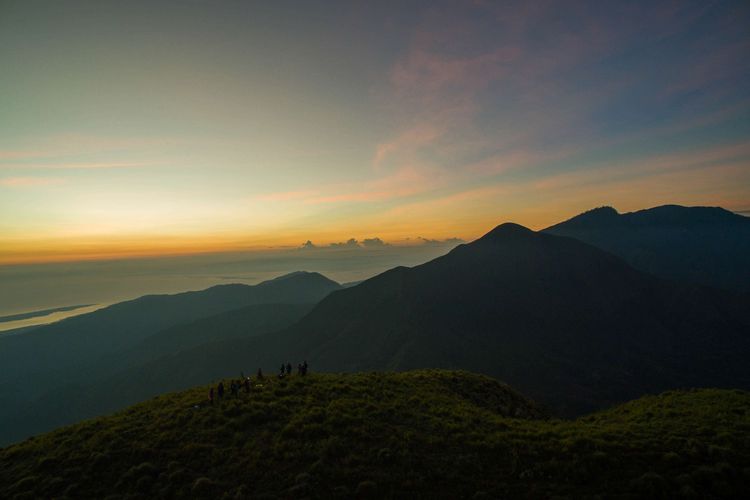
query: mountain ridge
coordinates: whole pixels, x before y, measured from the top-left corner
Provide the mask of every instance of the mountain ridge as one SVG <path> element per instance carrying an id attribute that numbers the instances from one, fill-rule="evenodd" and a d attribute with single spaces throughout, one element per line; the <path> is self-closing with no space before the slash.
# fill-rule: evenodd
<path id="1" fill-rule="evenodd" d="M 750 302 L 745 296 L 706 287 L 675 284 L 637 270 L 617 256 L 575 239 L 520 228 L 516 225 L 501 225 L 474 242 L 458 246 L 447 254 L 414 268 L 396 267 L 356 286 L 330 294 L 297 324 L 277 334 L 248 341 L 249 358 L 262 367 L 273 367 L 287 356 L 309 359 L 319 370 L 348 371 L 385 369 L 450 368 L 469 369 L 505 380 L 564 415 L 575 415 L 647 393 L 699 383 L 702 375 L 712 385 L 750 388 L 750 373 L 737 353 L 750 351 Z"/>
<path id="2" fill-rule="evenodd" d="M 622 257 L 637 269 L 668 279 L 688 283 L 703 284 L 750 294 L 750 218 L 728 211 L 720 207 L 687 207 L 676 205 L 665 205 L 657 207 L 621 214 L 611 207 L 603 207 L 585 212 L 543 230 L 547 233 L 575 238 Z"/>
<path id="3" fill-rule="evenodd" d="M 223 284 L 204 290 L 171 295 L 148 295 L 49 325 L 40 326 L 19 335 L 0 336 L 0 366 L 4 366 L 0 378 L 0 390 L 5 396 L 7 410 L 0 416 L 0 444 L 71 421 L 67 416 L 73 409 L 61 395 L 74 393 L 70 400 L 77 400 L 86 394 L 85 386 L 98 383 L 126 368 L 133 369 L 148 360 L 130 356 L 140 343 L 162 331 L 173 340 L 174 352 L 179 351 L 179 343 L 169 329 L 181 325 L 187 329 L 192 322 L 246 307 L 265 304 L 276 307 L 276 313 L 287 314 L 293 320 L 307 308 L 306 304 L 312 304 L 341 286 L 317 273 L 304 272 L 285 276 L 282 280 L 264 282 L 257 285 Z M 239 335 L 250 335 L 256 329 L 275 324 L 280 328 L 289 324 L 284 318 L 265 318 L 262 310 L 253 316 L 246 316 L 249 328 L 236 330 L 238 325 L 229 325 Z M 95 403 L 81 401 L 81 416 L 94 416 Z M 193 334 L 194 339 L 205 339 L 205 333 L 198 331 Z M 169 340 L 163 340 L 160 349 L 169 348 Z M 299 307 L 279 309 L 279 304 Z M 39 404 L 46 401 L 53 406 Z"/>

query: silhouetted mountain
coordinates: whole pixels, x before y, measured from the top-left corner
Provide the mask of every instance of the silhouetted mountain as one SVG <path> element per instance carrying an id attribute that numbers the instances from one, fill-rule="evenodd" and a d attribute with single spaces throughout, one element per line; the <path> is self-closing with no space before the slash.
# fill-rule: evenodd
<path id="1" fill-rule="evenodd" d="M 296 273 L 252 286 L 235 284 L 216 286 L 203 291 L 169 295 L 147 296 L 49 325 L 37 327 L 28 332 L 0 338 L 0 388 L 9 409 L 0 416 L 0 444 L 59 425 L 98 414 L 103 403 L 95 401 L 79 405 L 67 405 L 64 397 L 73 387 L 97 386 L 116 373 L 134 374 L 141 365 L 153 359 L 201 344 L 233 336 L 248 336 L 280 329 L 299 319 L 311 306 L 340 285 L 317 273 Z M 206 321 L 190 324 L 201 318 L 210 317 Z M 133 402 L 129 399 L 114 408 Z"/>
<path id="2" fill-rule="evenodd" d="M 22 313 L 3 316 L 0 316 L 0 323 L 4 322 L 8 322 L 32 318 L 49 315 L 56 312 L 64 312 L 91 306 L 94 304 L 83 304 L 81 305 L 76 305 L 53 308 Z"/>
<path id="3" fill-rule="evenodd" d="M 750 347 L 750 300 L 745 296 L 705 287 L 676 285 L 633 269 L 620 258 L 574 239 L 534 232 L 514 224 L 503 224 L 473 243 L 459 246 L 446 255 L 414 268 L 397 267 L 354 287 L 332 293 L 298 323 L 282 333 L 245 340 L 244 360 L 272 369 L 282 361 L 307 359 L 316 371 L 354 371 L 384 369 L 403 370 L 424 367 L 468 369 L 498 377 L 566 416 L 606 406 L 648 393 L 684 386 L 750 387 L 750 366 L 746 360 Z"/>
<path id="4" fill-rule="evenodd" d="M 21 374 L 25 376 L 39 370 L 59 369 L 90 360 L 92 356 L 99 356 L 131 347 L 156 332 L 175 325 L 188 323 L 200 318 L 209 316 L 254 304 L 287 303 L 315 303 L 332 291 L 341 288 L 338 284 L 317 273 L 296 273 L 291 276 L 264 282 L 254 286 L 238 284 L 220 285 L 201 291 L 189 292 L 172 295 L 151 295 L 113 305 L 91 313 L 74 317 L 35 329 L 32 335 L 16 335 L 6 338 L 0 335 L 0 366 L 5 367 L 0 376 L 0 384 L 10 380 Z"/>
<path id="5" fill-rule="evenodd" d="M 576 238 L 622 257 L 637 269 L 670 279 L 703 284 L 750 293 L 750 218 L 739 215 L 717 207 L 687 207 L 668 205 L 620 215 L 613 207 L 602 207 L 584 213 L 544 230 L 548 233 Z"/>

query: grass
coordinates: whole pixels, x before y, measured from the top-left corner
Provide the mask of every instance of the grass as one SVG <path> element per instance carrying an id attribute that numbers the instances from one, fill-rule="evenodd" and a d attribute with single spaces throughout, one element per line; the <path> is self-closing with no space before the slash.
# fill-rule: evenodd
<path id="1" fill-rule="evenodd" d="M 207 404 L 208 386 L 161 396 L 118 413 L 67 427 L 0 450 L 0 498 L 161 498 L 182 497 L 229 498 L 349 498 L 412 497 L 422 498 L 569 497 L 731 497 L 741 495 L 750 480 L 750 394 L 742 391 L 712 390 L 674 391 L 638 400 L 573 421 L 550 419 L 532 402 L 491 378 L 464 372 L 428 370 L 399 373 L 317 374 L 280 380 L 269 378 L 253 387 L 251 394 Z"/>

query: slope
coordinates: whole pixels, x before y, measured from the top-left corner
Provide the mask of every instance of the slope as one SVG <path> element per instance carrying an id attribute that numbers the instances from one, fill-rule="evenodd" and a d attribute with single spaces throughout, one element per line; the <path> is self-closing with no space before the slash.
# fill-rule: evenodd
<path id="1" fill-rule="evenodd" d="M 0 450 L 0 496 L 115 498 L 127 497 L 284 498 L 384 498 L 395 497 L 442 498 L 567 498 L 602 496 L 624 498 L 692 496 L 729 498 L 741 495 L 750 475 L 750 429 L 746 423 L 750 408 L 750 396 L 746 392 L 710 390 L 675 392 L 646 398 L 575 421 L 547 420 L 532 402 L 495 380 L 467 372 L 428 371 L 331 375 L 255 380 L 251 393 L 206 404 L 207 387 L 161 396 L 112 416 L 95 419 Z"/>
<path id="2" fill-rule="evenodd" d="M 266 333 L 287 326 L 298 319 L 314 303 L 341 286 L 317 273 L 294 273 L 255 286 L 237 285 L 222 285 L 198 292 L 159 296 L 147 296 L 16 335 L 0 338 L 0 363 L 3 368 L 0 378 L 0 388 L 7 403 L 7 410 L 0 415 L 0 444 L 65 423 L 98 414 L 99 401 L 88 402 L 78 408 L 66 403 L 71 394 L 95 387 L 117 372 L 137 371 L 139 366 L 157 357 L 219 338 Z M 214 316 L 203 323 L 189 324 L 207 316 Z M 108 404 L 102 407 L 108 410 L 119 407 Z M 235 313 L 229 313 L 234 309 L 242 309 Z M 114 393 L 109 399 L 118 399 Z M 134 401 L 124 400 L 123 405 Z"/>
<path id="3" fill-rule="evenodd" d="M 118 351 L 136 344 L 150 335 L 174 325 L 188 323 L 200 318 L 254 304 L 287 303 L 315 303 L 332 291 L 341 288 L 338 284 L 317 273 L 296 273 L 291 276 L 268 281 L 252 286 L 237 284 L 216 286 L 202 291 L 168 295 L 152 295 L 116 304 L 100 310 L 34 329 L 33 334 L 4 337 L 0 336 L 0 364 L 5 368 L 0 378 L 0 383 L 33 373 L 38 370 L 48 370 L 51 365 L 59 369 L 83 362 L 100 355 Z"/>
<path id="4" fill-rule="evenodd" d="M 283 333 L 247 341 L 247 361 L 266 367 L 277 367 L 279 359 L 308 360 L 317 370 L 356 371 L 377 369 L 450 368 L 468 369 L 500 378 L 537 400 L 551 406 L 559 415 L 575 415 L 653 392 L 688 386 L 750 387 L 750 371 L 745 358 L 750 349 L 750 303 L 747 297 L 703 287 L 673 285 L 635 270 L 619 258 L 576 240 L 532 231 L 513 224 L 503 224 L 473 243 L 460 246 L 444 256 L 414 268 L 395 268 L 357 286 L 332 293 L 298 323 Z"/>

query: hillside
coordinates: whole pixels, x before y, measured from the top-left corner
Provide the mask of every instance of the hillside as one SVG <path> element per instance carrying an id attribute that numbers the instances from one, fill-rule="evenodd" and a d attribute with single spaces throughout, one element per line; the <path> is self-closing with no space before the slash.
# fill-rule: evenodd
<path id="1" fill-rule="evenodd" d="M 189 323 L 198 319 L 254 304 L 293 303 L 315 303 L 341 286 L 317 273 L 294 273 L 290 275 L 251 286 L 239 284 L 221 285 L 200 291 L 187 292 L 173 295 L 150 295 L 117 304 L 86 314 L 74 317 L 52 324 L 35 328 L 32 335 L 0 336 L 0 363 L 6 368 L 0 377 L 0 383 L 52 366 L 62 368 L 84 362 L 94 357 L 128 348 L 159 331 L 176 325 Z"/>
<path id="2" fill-rule="evenodd" d="M 669 279 L 702 284 L 750 293 L 750 219 L 717 207 L 688 207 L 667 205 L 620 215 L 613 207 L 602 207 L 584 213 L 544 230 L 548 233 L 576 238 L 622 257 L 637 269 Z"/>
<path id="3" fill-rule="evenodd" d="M 0 415 L 0 445 L 65 424 L 125 406 L 141 399 L 129 399 L 111 391 L 107 401 L 95 400 L 72 405 L 72 400 L 94 389 L 102 389 L 101 384 L 113 375 L 134 376 L 144 363 L 205 343 L 232 337 L 245 337 L 278 330 L 296 321 L 315 303 L 341 286 L 317 273 L 294 273 L 253 286 L 235 284 L 217 286 L 201 291 L 169 295 L 147 296 L 18 334 L 0 337 L 0 392 L 5 396 L 6 408 Z M 146 396 L 187 386 L 157 385 L 147 389 Z"/>
<path id="4" fill-rule="evenodd" d="M 285 358 L 307 359 L 320 371 L 409 370 L 419 368 L 461 368 L 500 378 L 534 399 L 550 406 L 557 415 L 575 416 L 650 393 L 681 387 L 704 386 L 750 389 L 750 367 L 745 360 L 750 348 L 750 301 L 748 297 L 709 288 L 672 284 L 635 270 L 620 258 L 577 240 L 532 231 L 514 224 L 503 224 L 472 243 L 459 246 L 446 255 L 414 268 L 395 268 L 353 287 L 332 293 L 299 322 L 282 333 L 247 340 L 244 350 L 248 364 L 273 369 Z"/>
<path id="5" fill-rule="evenodd" d="M 741 495 L 750 477 L 750 394 L 741 391 L 713 390 L 676 391 L 648 397 L 574 421 L 549 420 L 532 402 L 495 380 L 471 373 L 429 370 L 401 373 L 328 374 L 255 381 L 250 394 L 207 404 L 207 386 L 161 396 L 111 416 L 99 418 L 49 433 L 0 451 L 0 497 L 161 498 L 179 496 L 214 498 L 360 498 L 402 496 L 430 498 L 559 497 L 583 498 L 601 494 L 623 498 L 692 496 L 729 498 Z"/>
<path id="6" fill-rule="evenodd" d="M 243 356 L 235 349 L 247 338 L 276 331 L 289 326 L 300 318 L 312 308 L 313 304 L 258 304 L 223 313 L 158 332 L 131 349 L 82 364 L 71 378 L 57 385 L 49 384 L 39 396 L 21 406 L 7 409 L 0 421 L 5 427 L 0 432 L 0 445 L 67 424 L 114 411 L 161 393 L 184 389 L 217 377 L 236 374 L 231 368 L 242 366 Z"/>

